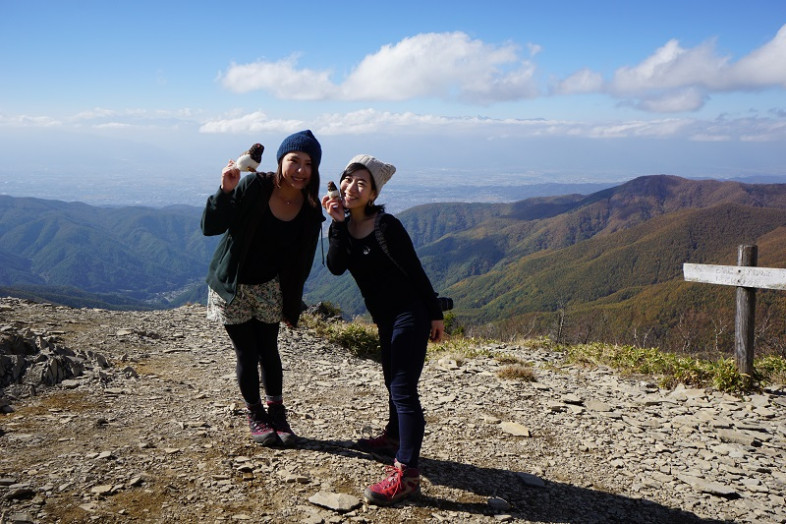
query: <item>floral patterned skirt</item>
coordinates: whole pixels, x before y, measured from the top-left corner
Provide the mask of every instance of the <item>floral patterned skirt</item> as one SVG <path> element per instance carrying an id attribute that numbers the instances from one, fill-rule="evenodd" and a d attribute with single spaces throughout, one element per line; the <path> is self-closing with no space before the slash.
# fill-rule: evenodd
<path id="1" fill-rule="evenodd" d="M 242 324 L 254 318 L 265 323 L 279 323 L 283 317 L 283 301 L 278 276 L 271 280 L 262 284 L 239 284 L 236 295 L 231 304 L 227 302 L 213 290 L 209 288 L 207 307 L 207 318 L 227 325 Z"/>

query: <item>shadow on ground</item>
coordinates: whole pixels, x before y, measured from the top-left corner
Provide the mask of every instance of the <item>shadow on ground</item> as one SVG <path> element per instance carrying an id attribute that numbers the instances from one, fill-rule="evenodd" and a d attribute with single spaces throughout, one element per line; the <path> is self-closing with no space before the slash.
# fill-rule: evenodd
<path id="1" fill-rule="evenodd" d="M 487 498 L 498 497 L 505 499 L 511 507 L 503 511 L 495 511 L 486 503 L 463 502 L 429 495 L 427 489 L 406 504 L 448 511 L 465 512 L 489 516 L 505 514 L 521 520 L 560 523 L 607 523 L 734 524 L 732 520 L 704 519 L 690 512 L 672 508 L 646 499 L 638 499 L 558 482 L 543 480 L 541 486 L 536 478 L 520 473 L 502 469 L 479 467 L 471 464 L 420 457 L 420 467 L 423 477 L 431 484 L 459 490 Z M 348 448 L 346 442 L 301 439 L 300 447 L 346 456 L 374 460 L 389 464 L 391 458 L 369 454 Z"/>

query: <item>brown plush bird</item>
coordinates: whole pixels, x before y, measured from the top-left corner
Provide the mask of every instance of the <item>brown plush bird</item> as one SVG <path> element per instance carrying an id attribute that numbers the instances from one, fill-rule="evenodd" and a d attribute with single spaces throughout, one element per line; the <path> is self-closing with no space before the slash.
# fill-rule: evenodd
<path id="1" fill-rule="evenodd" d="M 327 196 L 332 199 L 334 198 L 338 198 L 340 197 L 340 193 L 338 189 L 333 181 L 328 181 L 327 183 L 327 187 L 328 191 Z"/>
<path id="2" fill-rule="evenodd" d="M 248 151 L 244 152 L 236 161 L 236 167 L 241 171 L 256 172 L 257 167 L 260 165 L 263 152 L 264 152 L 264 147 L 261 143 L 256 143 L 250 147 Z"/>

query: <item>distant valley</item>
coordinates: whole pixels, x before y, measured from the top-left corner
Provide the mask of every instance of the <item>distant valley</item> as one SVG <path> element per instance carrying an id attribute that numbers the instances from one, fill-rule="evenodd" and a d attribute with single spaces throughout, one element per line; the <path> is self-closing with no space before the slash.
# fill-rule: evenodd
<path id="1" fill-rule="evenodd" d="M 396 213 L 408 229 L 436 289 L 456 302 L 450 323 L 468 333 L 501 337 L 544 334 L 572 341 L 606 340 L 690 351 L 726 347 L 733 336 L 734 289 L 683 282 L 681 265 L 686 262 L 735 264 L 737 244 L 758 244 L 760 266 L 786 267 L 786 184 L 747 184 L 731 181 L 693 180 L 661 175 L 644 177 L 599 191 L 534 197 L 510 203 L 427 203 Z M 0 197 L 0 293 L 78 306 L 133 309 L 170 307 L 205 300 L 204 273 L 217 238 L 203 237 L 198 227 L 202 208 L 179 206 L 158 209 L 137 207 L 107 208 L 36 199 Z M 331 276 L 321 263 L 326 243 L 318 248 L 305 299 L 308 304 L 328 300 L 350 316 L 364 313 L 363 303 L 349 275 Z M 786 295 L 762 291 L 759 298 L 761 343 L 777 349 L 784 326 Z"/>

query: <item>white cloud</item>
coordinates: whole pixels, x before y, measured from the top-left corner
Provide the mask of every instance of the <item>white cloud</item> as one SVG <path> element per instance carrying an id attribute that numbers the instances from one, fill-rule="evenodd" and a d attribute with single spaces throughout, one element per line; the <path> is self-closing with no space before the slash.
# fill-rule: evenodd
<path id="1" fill-rule="evenodd" d="M 707 43 L 690 50 L 683 49 L 676 40 L 671 40 L 652 55 L 635 67 L 622 67 L 616 71 L 611 87 L 611 91 L 622 94 L 635 94 L 648 91 L 696 86 L 710 87 L 717 84 L 719 73 L 727 69 L 728 58 L 716 57 L 713 44 Z"/>
<path id="2" fill-rule="evenodd" d="M 107 122 L 109 123 L 98 124 L 94 126 L 97 129 L 127 129 L 133 127 L 131 124 L 118 122 Z"/>
<path id="3" fill-rule="evenodd" d="M 588 132 L 584 135 L 596 138 L 629 138 L 638 137 L 661 138 L 669 138 L 677 136 L 693 123 L 691 120 L 683 119 L 660 119 L 662 120 L 644 121 L 635 121 L 594 125 L 588 127 Z"/>
<path id="4" fill-rule="evenodd" d="M 249 64 L 232 64 L 225 74 L 219 76 L 223 85 L 232 91 L 239 93 L 244 93 L 257 90 L 264 90 L 281 99 L 306 100 L 317 100 L 330 98 L 336 89 L 329 79 L 330 71 L 316 71 L 308 69 L 297 70 L 297 56 L 293 55 L 285 59 L 275 62 L 257 62 Z"/>
<path id="5" fill-rule="evenodd" d="M 609 82 L 603 82 L 600 74 L 589 69 L 582 69 L 558 83 L 553 91 L 559 94 L 602 92 L 623 100 L 628 104 L 646 111 L 660 113 L 672 113 L 698 110 L 709 100 L 712 93 L 735 91 L 748 91 L 779 87 L 786 87 L 786 25 L 784 25 L 771 41 L 734 62 L 728 56 L 720 56 L 716 51 L 714 41 L 709 41 L 690 49 L 683 48 L 676 39 L 671 40 L 637 65 L 618 68 Z"/>
<path id="6" fill-rule="evenodd" d="M 199 112 L 188 109 L 176 111 L 142 111 L 133 109 L 120 111 L 96 109 L 88 113 L 98 116 L 90 121 L 85 112 L 58 120 L 47 116 L 0 115 L 0 128 L 57 128 L 67 131 L 87 128 L 108 133 L 124 130 L 124 136 L 134 132 L 146 137 L 179 130 L 204 134 L 254 134 L 263 133 L 284 134 L 307 128 L 321 135 L 350 137 L 355 135 L 374 134 L 387 136 L 394 140 L 407 136 L 418 137 L 449 136 L 485 140 L 500 138 L 569 137 L 603 139 L 647 138 L 660 139 L 679 139 L 695 141 L 786 142 L 786 119 L 777 111 L 768 112 L 765 116 L 748 116 L 741 118 L 722 117 L 712 120 L 669 118 L 630 120 L 584 121 L 549 119 L 496 118 L 477 116 L 448 116 L 407 112 L 382 111 L 372 108 L 355 111 L 317 114 L 307 120 L 272 117 L 261 111 L 245 113 L 236 112 L 196 121 L 194 116 Z M 672 99 L 662 98 L 659 103 L 676 105 L 689 103 L 694 95 L 688 94 Z M 665 107 L 651 107 L 652 110 L 665 111 Z"/>
<path id="7" fill-rule="evenodd" d="M 244 115 L 232 116 L 204 122 L 199 128 L 199 133 L 241 133 L 274 131 L 293 132 L 304 127 L 304 123 L 300 120 L 288 119 L 269 119 L 265 113 L 261 112 L 254 112 Z"/>
<path id="8" fill-rule="evenodd" d="M 646 97 L 644 97 L 635 105 L 640 109 L 651 112 L 662 113 L 691 112 L 701 108 L 709 97 L 706 91 L 692 87 L 666 91 L 661 94 L 650 94 Z"/>
<path id="9" fill-rule="evenodd" d="M 468 117 L 449 117 L 408 112 L 399 113 L 365 109 L 353 112 L 323 114 L 309 120 L 308 125 L 317 135 L 346 136 L 371 133 L 396 137 L 414 135 L 433 136 L 437 133 L 444 136 L 471 137 L 487 140 L 499 137 L 531 138 L 538 137 L 572 137 L 601 139 L 651 138 L 664 139 L 675 138 L 696 141 L 786 141 L 786 122 L 775 118 L 720 119 L 712 121 L 681 118 L 668 118 L 649 120 L 586 122 L 565 120 Z M 241 133 L 261 131 L 283 133 L 293 132 L 306 126 L 304 121 L 270 119 L 263 113 L 258 112 L 245 115 L 205 122 L 199 130 L 204 133 Z"/>
<path id="10" fill-rule="evenodd" d="M 54 127 L 62 125 L 62 121 L 51 117 L 43 116 L 17 115 L 8 115 L 0 114 L 0 126 L 9 127 Z"/>
<path id="11" fill-rule="evenodd" d="M 784 25 L 770 42 L 755 50 L 734 63 L 727 57 L 718 56 L 715 50 L 714 42 L 708 42 L 691 49 L 683 49 L 676 40 L 671 40 L 635 68 L 624 67 L 617 70 L 611 88 L 618 93 L 638 93 L 661 89 L 699 88 L 709 91 L 740 91 L 761 89 L 777 86 L 786 87 L 786 25 Z"/>
<path id="12" fill-rule="evenodd" d="M 534 65 L 520 56 L 520 49 L 512 43 L 498 46 L 471 39 L 467 34 L 461 32 L 420 34 L 380 48 L 376 53 L 367 56 L 338 84 L 330 80 L 331 71 L 317 71 L 297 68 L 297 56 L 276 62 L 261 61 L 248 64 L 233 64 L 220 78 L 223 85 L 230 90 L 241 93 L 256 90 L 264 90 L 281 99 L 306 100 L 382 100 L 393 101 L 424 97 L 465 100 L 476 103 L 491 103 L 497 101 L 531 98 L 539 94 L 534 79 Z M 529 45 L 529 51 L 533 56 L 541 49 L 535 45 Z"/>
<path id="13" fill-rule="evenodd" d="M 528 98 L 537 95 L 537 90 L 532 78 L 534 67 L 528 62 L 519 58 L 517 46 L 510 44 L 499 47 L 472 40 L 464 32 L 420 34 L 403 40 L 394 46 L 384 46 L 377 53 L 365 57 L 342 85 L 342 95 L 344 99 L 376 100 L 403 100 L 418 97 L 456 98 L 485 103 L 492 101 Z"/>
<path id="14" fill-rule="evenodd" d="M 88 121 L 103 118 L 110 118 L 118 115 L 118 111 L 102 108 L 93 108 L 93 109 L 80 112 L 73 116 L 70 120 L 77 121 L 84 120 Z"/>
<path id="15" fill-rule="evenodd" d="M 528 42 L 527 47 L 529 49 L 530 57 L 534 57 L 542 51 L 542 46 L 533 43 L 529 43 Z"/>
<path id="16" fill-rule="evenodd" d="M 785 24 L 771 41 L 740 60 L 732 67 L 730 77 L 743 88 L 752 88 L 769 87 L 775 85 L 786 87 L 786 26 Z"/>
<path id="17" fill-rule="evenodd" d="M 603 88 L 604 83 L 602 75 L 587 68 L 583 68 L 557 84 L 553 90 L 555 93 L 564 95 L 571 94 L 591 93 L 601 91 Z"/>
<path id="18" fill-rule="evenodd" d="M 58 127 L 67 130 L 83 130 L 90 129 L 106 131 L 131 130 L 147 131 L 185 129 L 194 129 L 198 127 L 201 112 L 188 108 L 169 110 L 153 110 L 134 108 L 118 110 L 97 107 L 92 109 L 56 118 L 49 116 L 16 115 L 10 116 L 0 114 L 0 127 L 17 128 L 37 128 L 41 129 Z"/>
<path id="19" fill-rule="evenodd" d="M 782 141 L 786 140 L 786 122 L 782 121 L 773 121 L 769 119 L 757 119 L 749 119 L 748 125 L 743 127 L 740 133 L 740 141 L 747 142 L 769 142 Z"/>
<path id="20" fill-rule="evenodd" d="M 499 102 L 534 98 L 541 95 L 535 75 L 537 65 L 531 60 L 543 50 L 537 44 L 527 43 L 525 52 L 513 43 L 497 45 L 470 38 L 465 32 L 419 34 L 385 46 L 363 58 L 344 79 L 332 79 L 332 71 L 298 68 L 297 54 L 276 62 L 262 61 L 246 64 L 233 64 L 219 78 L 226 88 L 239 93 L 262 90 L 280 99 L 299 100 L 400 101 L 421 98 L 431 98 L 485 105 Z M 692 48 L 683 48 L 677 39 L 670 40 L 636 65 L 619 67 L 607 81 L 600 72 L 584 68 L 555 83 L 551 90 L 552 94 L 569 95 L 587 93 L 605 93 L 641 110 L 656 113 L 677 113 L 699 110 L 715 92 L 747 91 L 786 86 L 786 24 L 772 40 L 735 62 L 717 52 L 714 39 Z"/>
<path id="21" fill-rule="evenodd" d="M 733 138 L 728 135 L 719 134 L 703 133 L 697 133 L 691 137 L 691 140 L 697 142 L 728 142 Z"/>

